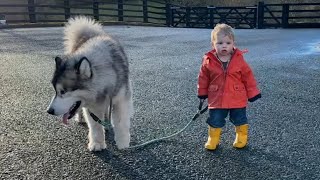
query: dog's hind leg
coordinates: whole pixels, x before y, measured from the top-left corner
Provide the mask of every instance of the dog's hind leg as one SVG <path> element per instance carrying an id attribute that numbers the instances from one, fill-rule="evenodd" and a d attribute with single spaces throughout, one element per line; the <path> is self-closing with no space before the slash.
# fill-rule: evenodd
<path id="1" fill-rule="evenodd" d="M 129 147 L 130 139 L 130 118 L 132 111 L 132 102 L 131 97 L 119 97 L 115 103 L 114 101 L 113 109 L 112 120 L 112 124 L 114 132 L 115 139 L 118 149 L 121 149 Z"/>
<path id="2" fill-rule="evenodd" d="M 89 109 L 83 108 L 83 114 L 87 123 L 89 128 L 88 139 L 89 139 L 88 148 L 91 151 L 100 151 L 106 148 L 105 137 L 105 132 L 104 127 L 92 119 L 88 110 Z M 99 112 L 95 109 L 96 110 L 92 112 L 101 119 L 104 119 L 104 110 Z"/>

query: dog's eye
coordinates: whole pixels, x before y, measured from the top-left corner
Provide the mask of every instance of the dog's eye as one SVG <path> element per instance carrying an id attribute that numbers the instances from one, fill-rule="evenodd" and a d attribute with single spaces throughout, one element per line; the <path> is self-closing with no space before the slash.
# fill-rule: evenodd
<path id="1" fill-rule="evenodd" d="M 66 93 L 64 90 L 61 90 L 60 93 L 62 95 Z"/>

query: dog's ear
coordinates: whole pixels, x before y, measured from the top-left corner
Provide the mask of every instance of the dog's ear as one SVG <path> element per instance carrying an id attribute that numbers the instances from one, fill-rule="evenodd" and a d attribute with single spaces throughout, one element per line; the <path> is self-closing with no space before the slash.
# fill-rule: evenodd
<path id="1" fill-rule="evenodd" d="M 56 68 L 57 70 L 60 66 L 63 60 L 58 56 L 56 57 L 55 58 Z"/>
<path id="2" fill-rule="evenodd" d="M 88 79 L 92 77 L 91 63 L 89 61 L 86 57 L 82 57 L 76 65 L 76 69 L 77 73 L 78 74 L 82 77 L 86 79 Z"/>

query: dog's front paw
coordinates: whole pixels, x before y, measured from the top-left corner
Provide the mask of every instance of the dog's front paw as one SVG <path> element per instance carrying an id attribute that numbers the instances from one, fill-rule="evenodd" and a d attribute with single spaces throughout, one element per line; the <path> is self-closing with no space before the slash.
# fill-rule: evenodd
<path id="1" fill-rule="evenodd" d="M 129 147 L 130 141 L 130 134 L 128 133 L 123 134 L 125 135 L 121 134 L 115 133 L 115 139 L 114 139 L 116 143 L 117 148 L 120 149 L 124 149 Z"/>
<path id="2" fill-rule="evenodd" d="M 106 149 L 106 143 L 104 142 L 98 143 L 100 142 L 90 142 L 88 145 L 88 149 L 91 151 L 100 151 L 104 149 Z"/>
<path id="3" fill-rule="evenodd" d="M 126 143 L 116 143 L 118 149 L 124 149 L 129 147 L 129 142 L 124 142 Z"/>

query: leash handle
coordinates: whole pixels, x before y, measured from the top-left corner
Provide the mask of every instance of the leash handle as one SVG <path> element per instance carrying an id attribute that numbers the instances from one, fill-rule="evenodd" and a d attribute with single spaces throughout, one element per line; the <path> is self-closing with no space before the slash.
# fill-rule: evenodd
<path id="1" fill-rule="evenodd" d="M 205 108 L 200 111 L 200 114 L 202 114 L 208 110 L 208 106 L 205 107 Z"/>
<path id="2" fill-rule="evenodd" d="M 193 121 L 197 119 L 200 115 L 201 114 L 202 114 L 208 110 L 208 106 L 206 106 L 203 110 L 202 107 L 204 103 L 205 99 L 200 99 L 200 103 L 199 103 L 197 115 L 196 113 L 192 119 Z"/>
<path id="3" fill-rule="evenodd" d="M 203 104 L 205 100 L 206 99 L 200 99 L 200 101 L 199 105 L 198 110 L 201 111 Z"/>

